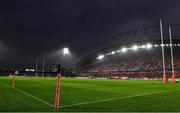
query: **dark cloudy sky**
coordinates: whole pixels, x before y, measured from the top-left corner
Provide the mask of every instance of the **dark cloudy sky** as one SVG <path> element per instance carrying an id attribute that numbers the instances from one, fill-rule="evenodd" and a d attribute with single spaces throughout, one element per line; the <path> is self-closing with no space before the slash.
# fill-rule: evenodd
<path id="1" fill-rule="evenodd" d="M 41 57 L 47 55 L 52 57 L 47 57 L 47 62 L 52 63 L 63 63 L 63 58 L 61 54 L 54 54 L 59 52 L 62 47 L 68 46 L 72 53 L 72 57 L 76 59 L 90 51 L 100 46 L 104 41 L 109 40 L 115 35 L 122 32 L 135 28 L 147 26 L 157 25 L 160 18 L 163 18 L 167 23 L 172 24 L 180 24 L 180 0 L 1 0 L 0 3 L 0 67 L 7 66 L 29 67 L 34 65 L 36 56 Z"/>

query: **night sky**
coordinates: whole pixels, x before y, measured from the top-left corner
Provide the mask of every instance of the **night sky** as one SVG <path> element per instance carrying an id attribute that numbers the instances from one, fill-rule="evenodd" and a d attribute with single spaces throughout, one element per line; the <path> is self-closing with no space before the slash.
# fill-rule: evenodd
<path id="1" fill-rule="evenodd" d="M 105 41 L 110 40 L 114 36 L 119 33 L 132 29 L 147 26 L 158 25 L 159 19 L 162 18 L 166 23 L 171 24 L 180 24 L 180 0 L 1 0 L 0 3 L 0 67 L 31 67 L 35 65 L 35 60 L 37 56 L 41 61 L 43 56 L 46 58 L 46 67 L 48 67 L 48 64 L 55 63 L 61 63 L 63 66 L 63 61 L 64 57 L 61 53 L 61 49 L 64 47 L 70 47 L 71 55 L 69 56 L 70 64 L 83 55 L 101 46 Z"/>

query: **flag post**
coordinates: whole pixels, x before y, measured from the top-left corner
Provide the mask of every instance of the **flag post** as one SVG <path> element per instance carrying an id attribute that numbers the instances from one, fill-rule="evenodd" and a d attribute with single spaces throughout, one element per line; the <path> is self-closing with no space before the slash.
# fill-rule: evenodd
<path id="1" fill-rule="evenodd" d="M 61 82 L 60 84 L 61 80 L 61 75 L 62 74 L 58 73 L 56 79 L 56 89 L 55 102 L 55 108 L 58 109 L 60 108 L 60 86 Z"/>
<path id="2" fill-rule="evenodd" d="M 162 52 L 162 56 L 163 68 L 163 76 L 162 80 L 163 78 L 163 83 L 166 83 L 166 74 L 165 63 L 164 50 L 164 46 L 163 37 L 163 33 L 162 20 L 160 20 L 160 25 L 161 39 Z"/>
<path id="3" fill-rule="evenodd" d="M 175 79 L 174 68 L 174 61 L 173 50 L 172 45 L 173 47 L 172 42 L 172 37 L 171 26 L 169 26 L 169 34 L 170 42 L 171 54 L 171 58 L 172 72 L 172 83 L 175 83 Z"/>

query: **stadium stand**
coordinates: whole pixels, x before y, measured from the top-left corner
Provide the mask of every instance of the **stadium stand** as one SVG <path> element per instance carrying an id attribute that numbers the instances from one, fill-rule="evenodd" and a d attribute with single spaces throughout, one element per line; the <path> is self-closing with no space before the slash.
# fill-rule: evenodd
<path id="1" fill-rule="evenodd" d="M 158 48 L 153 48 L 150 50 L 145 50 L 137 52 L 138 53 L 133 52 L 129 53 L 125 53 L 124 55 L 118 55 L 115 57 L 111 58 L 103 59 L 105 61 L 99 62 L 98 62 L 90 66 L 89 66 L 87 70 L 82 72 L 82 76 L 95 76 L 93 77 L 102 76 L 107 76 L 105 77 L 112 76 L 126 77 L 137 78 L 147 77 L 150 78 L 161 78 L 162 74 L 162 62 L 161 49 L 160 47 Z M 178 48 L 175 48 L 174 57 L 175 65 L 175 69 L 176 77 L 180 77 L 180 55 L 178 52 Z M 166 55 L 165 57 L 166 61 L 166 65 L 167 75 L 169 75 L 170 77 L 171 71 L 171 62 L 170 54 L 168 54 L 168 49 L 166 46 Z"/>
<path id="2" fill-rule="evenodd" d="M 120 79 L 124 77 L 135 78 L 145 78 L 143 77 L 152 78 L 162 78 L 163 71 L 162 66 L 162 55 L 161 46 L 162 48 L 160 37 L 160 31 L 159 26 L 156 26 L 152 27 L 148 27 L 127 31 L 129 32 L 122 33 L 118 35 L 113 39 L 99 48 L 82 57 L 75 67 L 77 67 L 80 74 L 80 76 L 97 77 L 120 78 Z M 180 44 L 180 39 L 179 41 L 180 34 L 178 31 L 180 30 L 180 26 L 176 25 L 174 25 L 172 30 L 174 57 L 175 74 L 176 78 L 180 78 L 180 50 L 179 52 Z M 168 26 L 164 26 L 164 37 L 165 57 L 166 69 L 166 73 L 169 78 L 171 77 L 171 67 L 170 46 L 169 41 Z M 149 43 L 153 45 L 153 47 L 149 49 L 139 49 L 135 51 L 132 50 L 133 46 L 134 45 L 138 45 L 138 47 L 148 43 Z M 119 52 L 123 47 L 127 47 L 128 51 L 124 53 L 123 52 Z M 98 55 L 104 55 L 102 60 L 101 58 L 100 60 L 97 59 Z"/>

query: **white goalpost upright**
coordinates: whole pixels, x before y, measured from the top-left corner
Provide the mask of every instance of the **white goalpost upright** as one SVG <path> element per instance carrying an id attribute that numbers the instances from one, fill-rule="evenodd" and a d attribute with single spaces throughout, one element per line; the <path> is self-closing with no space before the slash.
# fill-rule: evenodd
<path id="1" fill-rule="evenodd" d="M 45 66 L 45 60 L 43 56 L 42 65 L 42 77 L 44 77 L 44 73 L 45 69 L 44 64 Z"/>
<path id="2" fill-rule="evenodd" d="M 175 79 L 174 66 L 174 61 L 173 48 L 172 39 L 172 35 L 171 26 L 169 26 L 169 34 L 170 42 L 171 56 L 171 64 L 172 68 L 171 66 L 172 70 L 172 83 L 175 83 Z"/>
<path id="3" fill-rule="evenodd" d="M 38 76 L 38 58 L 36 58 L 36 66 L 35 73 L 35 77 Z"/>
<path id="4" fill-rule="evenodd" d="M 163 29 L 162 20 L 160 20 L 160 25 L 161 39 L 162 53 L 162 58 L 163 72 L 163 76 L 162 80 L 163 78 L 163 83 L 166 83 L 166 75 L 165 62 L 164 49 L 164 43 L 163 39 L 164 41 L 163 36 Z"/>

